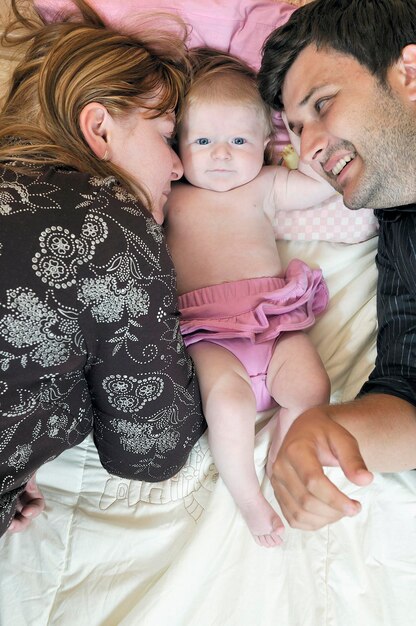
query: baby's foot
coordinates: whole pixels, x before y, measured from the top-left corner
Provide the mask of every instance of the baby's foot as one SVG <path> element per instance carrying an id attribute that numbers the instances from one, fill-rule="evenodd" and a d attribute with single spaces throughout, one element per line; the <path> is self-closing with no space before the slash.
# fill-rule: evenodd
<path id="1" fill-rule="evenodd" d="M 284 531 L 284 526 L 280 518 L 264 497 L 260 491 L 256 497 L 245 502 L 239 506 L 241 512 L 254 539 L 258 545 L 265 547 L 274 547 L 279 546 L 282 542 L 282 535 Z"/>
<path id="2" fill-rule="evenodd" d="M 24 491 L 20 495 L 18 501 L 17 509 L 13 521 L 6 532 L 13 533 L 21 532 L 27 528 L 33 518 L 37 517 L 44 509 L 45 504 L 43 495 L 36 483 L 35 474 L 28 482 Z"/>

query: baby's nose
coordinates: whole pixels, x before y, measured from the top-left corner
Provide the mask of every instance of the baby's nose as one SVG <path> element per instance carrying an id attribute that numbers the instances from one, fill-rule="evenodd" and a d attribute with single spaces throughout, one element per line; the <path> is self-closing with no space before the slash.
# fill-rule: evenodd
<path id="1" fill-rule="evenodd" d="M 225 143 L 219 143 L 214 145 L 212 152 L 212 154 L 213 158 L 220 159 L 227 159 L 231 157 L 231 152 L 228 144 L 224 142 Z"/>

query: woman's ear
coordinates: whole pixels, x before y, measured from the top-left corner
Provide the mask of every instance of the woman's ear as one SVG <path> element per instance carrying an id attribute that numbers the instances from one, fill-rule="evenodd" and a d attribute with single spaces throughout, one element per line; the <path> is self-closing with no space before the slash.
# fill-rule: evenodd
<path id="1" fill-rule="evenodd" d="M 79 120 L 81 131 L 86 141 L 91 149 L 98 158 L 102 160 L 107 160 L 110 158 L 108 142 L 107 143 L 108 133 L 111 122 L 111 117 L 106 108 L 102 105 L 98 103 L 92 102 L 87 105 L 82 109 Z"/>

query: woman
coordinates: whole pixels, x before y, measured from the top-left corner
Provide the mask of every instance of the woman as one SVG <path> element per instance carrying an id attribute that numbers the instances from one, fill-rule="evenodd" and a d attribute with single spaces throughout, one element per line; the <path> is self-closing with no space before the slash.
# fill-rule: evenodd
<path id="1" fill-rule="evenodd" d="M 82 441 L 92 429 L 103 467 L 114 474 L 136 480 L 161 481 L 175 474 L 186 461 L 188 453 L 205 428 L 193 366 L 185 353 L 178 327 L 175 274 L 160 225 L 171 181 L 181 177 L 182 165 L 170 146 L 176 115 L 188 78 L 184 41 L 170 34 L 146 32 L 137 37 L 110 30 L 82 0 L 77 0 L 80 15 L 51 25 L 22 15 L 17 0 L 11 2 L 17 22 L 6 31 L 5 41 L 26 44 L 25 56 L 17 67 L 0 118 L 0 381 L 0 535 L 10 526 L 19 531 L 42 509 L 42 498 L 34 482 L 34 473 L 45 462 Z"/>

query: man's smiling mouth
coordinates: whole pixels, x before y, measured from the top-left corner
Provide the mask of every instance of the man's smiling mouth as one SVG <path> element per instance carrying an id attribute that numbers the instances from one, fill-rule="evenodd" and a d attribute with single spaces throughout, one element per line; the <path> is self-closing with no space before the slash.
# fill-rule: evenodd
<path id="1" fill-rule="evenodd" d="M 331 171 L 334 176 L 338 176 L 347 164 L 355 158 L 356 154 L 354 152 L 353 154 L 343 157 L 339 160 L 331 170 Z"/>

